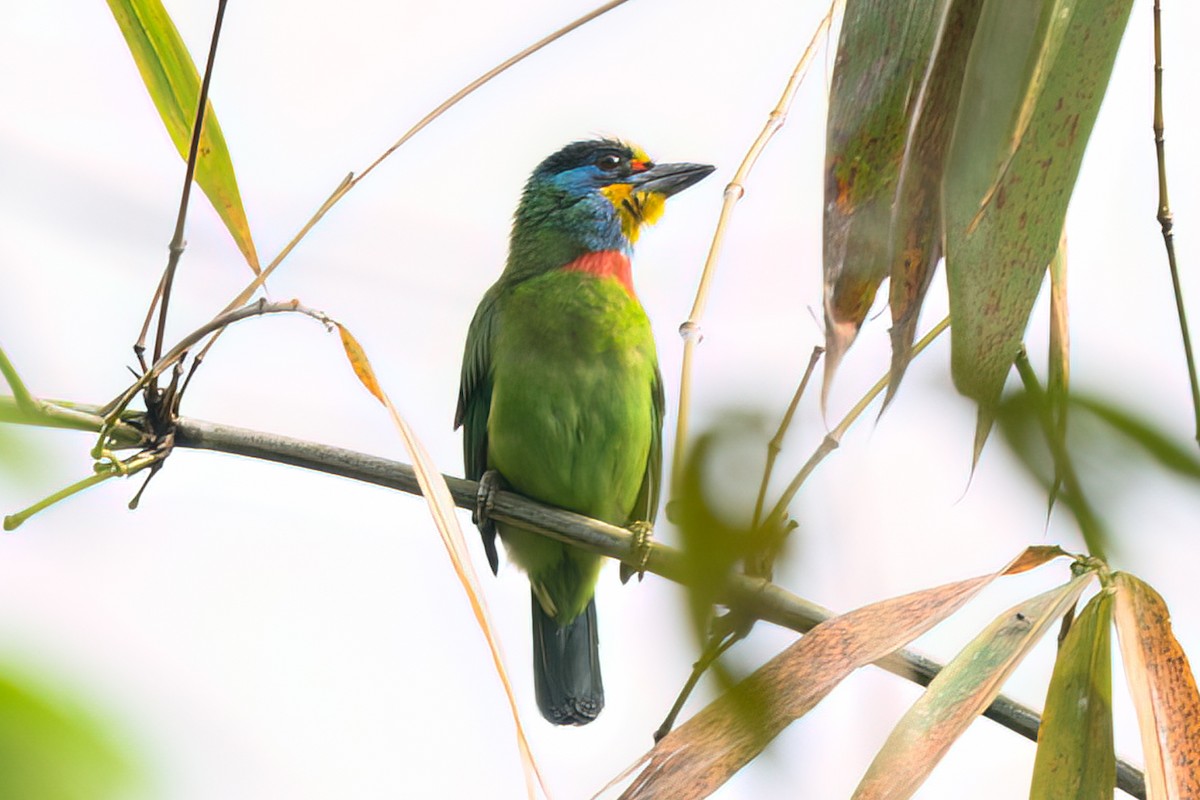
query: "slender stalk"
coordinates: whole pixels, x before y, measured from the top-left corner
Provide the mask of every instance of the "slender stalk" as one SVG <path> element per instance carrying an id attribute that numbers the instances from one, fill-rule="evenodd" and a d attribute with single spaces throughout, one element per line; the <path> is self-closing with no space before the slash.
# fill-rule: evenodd
<path id="1" fill-rule="evenodd" d="M 165 328 L 174 277 L 179 260 L 186 246 L 184 235 L 187 211 L 199 152 L 199 145 L 216 53 L 227 0 L 218 0 L 218 7 L 204 74 L 202 79 L 190 142 L 184 181 L 174 232 L 169 247 L 168 263 L 160 284 L 161 290 L 156 292 L 155 299 L 160 303 L 152 361 L 157 362 L 161 357 L 165 339 Z M 134 351 L 140 353 L 144 348 L 144 339 L 140 337 Z M 153 314 L 154 303 L 152 299 L 151 310 Z"/>
<path id="2" fill-rule="evenodd" d="M 766 462 L 755 505 L 752 527 L 756 529 L 760 526 L 765 496 L 776 459 L 781 451 L 784 437 L 790 425 L 798 404 L 806 390 L 819 359 L 824 351 L 823 347 L 815 347 L 799 384 L 775 434 L 768 444 Z"/>
<path id="3" fill-rule="evenodd" d="M 69 497 L 113 477 L 123 477 L 134 474 L 154 464 L 161 462 L 161 456 L 152 454 L 136 457 L 127 464 L 107 464 L 99 471 L 56 492 L 21 511 L 3 518 L 3 531 L 13 531 L 32 516 Z"/>
<path id="4" fill-rule="evenodd" d="M 302 305 L 297 300 L 269 303 L 264 298 L 257 302 L 220 314 L 183 338 L 167 353 L 159 359 L 132 385 L 119 396 L 104 406 L 100 411 L 108 422 L 115 421 L 141 389 L 181 358 L 191 348 L 210 334 L 218 331 L 235 322 L 251 317 L 277 313 L 300 313 L 311 317 L 326 325 L 330 324 L 330 319 L 323 313 Z"/>
<path id="5" fill-rule="evenodd" d="M 1166 170 L 1163 103 L 1163 72 L 1160 0 L 1155 0 L 1153 8 L 1154 26 L 1154 53 L 1155 57 L 1154 74 L 1155 93 L 1153 126 L 1158 176 L 1158 199 L 1157 218 L 1160 224 L 1166 252 L 1191 388 L 1195 428 L 1195 437 L 1200 443 L 1200 387 L 1191 338 L 1187 321 L 1173 238 L 1173 215 L 1170 208 Z"/>
<path id="6" fill-rule="evenodd" d="M 890 372 L 879 379 L 831 431 L 824 438 L 821 443 L 784 491 L 767 518 L 766 526 L 782 520 L 788 507 L 803 484 L 818 464 L 839 446 L 842 436 L 866 409 L 875 398 L 886 389 L 890 376 Z M 948 315 L 930 330 L 924 337 L 913 346 L 910 354 L 914 358 L 951 325 Z"/>
<path id="7" fill-rule="evenodd" d="M 420 486 L 412 466 L 371 455 L 267 433 L 183 418 L 176 425 L 176 446 L 245 456 L 340 476 L 413 494 L 420 494 Z M 645 570 L 680 584 L 693 579 L 687 559 L 680 550 L 654 542 L 639 547 L 629 530 L 573 513 L 549 507 L 507 491 L 496 492 L 493 517 L 569 544 L 637 566 L 645 549 L 650 550 Z M 764 579 L 731 573 L 718 601 L 747 615 L 803 633 L 836 614 Z M 876 666 L 925 687 L 943 666 L 917 651 L 902 649 L 876 662 Z M 1001 694 L 983 715 L 1035 742 L 1040 719 L 1038 713 Z M 475 508 L 477 483 L 456 477 L 444 476 L 456 506 L 468 510 Z M 1140 770 L 1118 759 L 1118 787 L 1138 798 L 1145 798 Z M 0 422 L 27 422 L 12 397 L 0 396 Z M 90 414 L 96 431 L 103 422 L 98 406 L 73 405 L 82 414 Z"/>
<path id="8" fill-rule="evenodd" d="M 422 130 L 447 111 L 475 91 L 516 64 L 583 25 L 628 1 L 624 0 L 611 0 L 562 27 L 519 52 L 481 75 L 456 92 L 419 120 L 359 174 L 350 173 L 339 185 L 325 202 L 267 267 L 246 286 L 223 310 L 228 311 L 245 303 L 294 248 L 335 204 L 385 160 Z"/>
<path id="9" fill-rule="evenodd" d="M 767 122 L 747 152 L 734 176 L 724 191 L 724 201 L 688 319 L 679 328 L 684 343 L 681 372 L 678 410 L 676 417 L 677 426 L 672 465 L 672 491 L 677 490 L 688 439 L 693 351 L 702 337 L 700 325 L 734 205 L 744 196 L 746 179 L 769 141 L 784 124 L 795 95 L 808 70 L 809 65 L 817 50 L 820 39 L 828 31 L 834 15 L 845 0 L 833 0 L 826 14 L 818 25 L 794 70 L 777 104 L 768 116 Z"/>
<path id="10" fill-rule="evenodd" d="M 268 265 L 222 309 L 217 318 L 234 311 L 248 301 L 315 225 L 327 214 L 330 209 L 382 162 L 413 137 L 452 107 L 482 86 L 524 59 L 581 26 L 629 0 L 611 0 L 546 36 L 483 74 L 452 95 L 423 117 L 371 163 L 359 174 L 349 173 L 339 184 L 325 201 Z M 141 363 L 145 334 L 153 315 L 154 305 L 169 287 L 166 273 L 155 295 L 138 343 L 134 348 Z M 113 408 L 123 409 L 147 382 L 141 381 L 113 402 Z M 198 354 L 196 362 L 201 362 L 208 351 L 220 336 L 221 331 L 217 330 Z M 143 361 L 143 372 L 147 374 L 155 370 L 159 373 L 172 364 L 160 362 L 157 350 L 153 368 L 147 370 Z M 158 341 L 162 341 L 163 318 L 166 313 L 160 313 Z M 186 187 L 190 187 L 190 171 Z M 174 272 L 169 261 L 168 270 Z M 200 129 L 197 124 L 193 135 Z"/>

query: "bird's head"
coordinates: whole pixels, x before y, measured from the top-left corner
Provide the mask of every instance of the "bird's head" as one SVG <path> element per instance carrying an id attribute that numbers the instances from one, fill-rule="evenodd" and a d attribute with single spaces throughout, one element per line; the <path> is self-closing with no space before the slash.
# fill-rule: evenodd
<path id="1" fill-rule="evenodd" d="M 571 143 L 547 158 L 535 169 L 528 182 L 515 220 L 514 239 L 525 229 L 530 233 L 556 234 L 573 238 L 586 250 L 630 250 L 644 224 L 654 224 L 661 215 L 667 198 L 695 184 L 715 170 L 713 166 L 688 163 L 655 164 L 641 148 L 616 140 L 604 139 Z"/>

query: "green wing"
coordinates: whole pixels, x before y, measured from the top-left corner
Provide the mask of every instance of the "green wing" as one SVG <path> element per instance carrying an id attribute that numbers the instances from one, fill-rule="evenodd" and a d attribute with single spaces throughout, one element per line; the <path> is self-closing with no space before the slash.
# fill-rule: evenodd
<path id="1" fill-rule="evenodd" d="M 665 404 L 663 384 L 661 373 L 656 365 L 652 393 L 652 424 L 651 439 L 645 475 L 629 522 L 642 521 L 653 524 L 657 514 L 660 495 L 662 472 L 662 432 Z"/>
<path id="2" fill-rule="evenodd" d="M 477 309 L 468 331 L 462 367 L 460 387 L 454 427 L 463 427 L 464 465 L 466 477 L 471 480 L 479 480 L 487 468 L 488 435 L 487 428 L 492 392 L 491 345 L 496 319 L 495 307 L 500 288 L 498 283 L 487 292 Z M 481 533 L 488 561 L 493 573 L 498 572 L 498 557 L 495 540 L 496 535 L 494 526 L 489 533 Z"/>
<path id="3" fill-rule="evenodd" d="M 639 493 L 628 523 L 642 521 L 653 525 L 657 514 L 660 495 L 662 474 L 662 429 L 665 406 L 663 384 L 660 370 L 656 365 L 652 390 L 652 423 L 650 449 L 645 472 Z M 621 562 L 620 569 L 620 576 L 622 583 L 626 583 L 638 570 L 634 567 Z"/>

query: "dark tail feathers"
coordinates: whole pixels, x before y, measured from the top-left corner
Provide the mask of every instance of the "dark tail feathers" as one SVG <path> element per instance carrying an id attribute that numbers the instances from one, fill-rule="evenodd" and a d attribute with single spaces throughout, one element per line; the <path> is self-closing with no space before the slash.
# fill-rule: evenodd
<path id="1" fill-rule="evenodd" d="M 534 673 L 537 702 L 542 715 L 556 725 L 584 725 L 594 720 L 603 708 L 604 697 L 598 653 L 598 633 L 594 598 L 577 618 L 563 627 L 545 613 L 537 599 L 532 597 Z"/>

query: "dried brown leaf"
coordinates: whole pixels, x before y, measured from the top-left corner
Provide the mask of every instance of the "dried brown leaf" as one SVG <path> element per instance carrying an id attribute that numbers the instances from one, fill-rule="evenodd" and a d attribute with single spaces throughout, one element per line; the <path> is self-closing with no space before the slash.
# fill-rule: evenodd
<path id="1" fill-rule="evenodd" d="M 1137 713 L 1142 739 L 1148 800 L 1189 800 L 1200 797 L 1200 696 L 1187 658 L 1172 631 L 1169 612 L 1161 596 L 1151 587 L 1131 574 L 1118 572 L 1113 574 L 1113 585 L 1116 590 L 1114 615 L 1127 680 Z"/>
<path id="2" fill-rule="evenodd" d="M 706 797 L 757 755 L 783 728 L 810 710 L 853 670 L 878 660 L 910 642 L 953 613 L 998 576 L 1025 571 L 1065 553 L 1056 547 L 1029 548 L 1003 569 L 995 573 L 878 602 L 825 621 L 669 735 L 617 778 L 614 783 L 646 765 L 621 796 L 622 800 L 657 798 L 684 800 Z"/>

